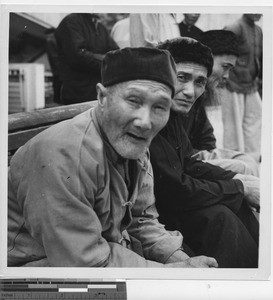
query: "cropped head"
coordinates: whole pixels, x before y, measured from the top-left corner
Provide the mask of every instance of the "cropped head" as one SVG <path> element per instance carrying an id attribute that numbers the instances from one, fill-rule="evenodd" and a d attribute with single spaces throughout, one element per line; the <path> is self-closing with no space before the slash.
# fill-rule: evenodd
<path id="1" fill-rule="evenodd" d="M 188 25 L 192 26 L 196 23 L 200 16 L 200 14 L 184 14 L 184 22 Z"/>
<path id="2" fill-rule="evenodd" d="M 262 16 L 262 14 L 245 14 L 243 15 L 246 20 L 250 23 L 252 23 L 256 22 L 260 20 Z"/>
<path id="3" fill-rule="evenodd" d="M 165 126 L 168 121 L 172 97 L 175 91 L 176 71 L 175 64 L 169 52 L 164 50 L 140 47 L 141 48 L 126 48 L 109 52 L 106 55 L 102 63 L 101 73 L 102 83 L 97 84 L 98 100 L 99 104 L 97 108 L 97 113 L 100 124 L 109 142 L 119 155 L 125 158 L 136 159 L 143 155 L 147 150 L 154 136 Z"/>
<path id="4" fill-rule="evenodd" d="M 182 37 L 174 39 L 168 40 L 158 45 L 158 49 L 164 49 L 169 51 L 173 57 L 176 64 L 177 72 L 177 79 L 175 93 L 172 104 L 172 110 L 180 112 L 184 114 L 188 113 L 195 102 L 204 92 L 208 78 L 211 74 L 213 66 L 213 59 L 211 51 L 209 48 L 196 40 L 191 38 Z"/>
<path id="5" fill-rule="evenodd" d="M 202 33 L 200 37 L 200 41 L 211 49 L 213 55 L 214 61 L 213 69 L 211 78 L 210 79 L 210 83 L 214 82 L 214 85 L 220 87 L 224 85 L 229 76 L 230 70 L 235 66 L 237 58 L 239 52 L 238 45 L 238 41 L 237 37 L 233 32 L 225 30 L 211 30 Z"/>

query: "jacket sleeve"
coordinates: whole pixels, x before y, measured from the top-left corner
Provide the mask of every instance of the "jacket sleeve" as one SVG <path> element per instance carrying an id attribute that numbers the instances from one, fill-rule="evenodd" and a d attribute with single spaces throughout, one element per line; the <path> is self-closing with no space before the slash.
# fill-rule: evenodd
<path id="1" fill-rule="evenodd" d="M 75 150 L 61 148 L 61 151 L 56 151 L 49 138 L 48 143 L 41 143 L 31 150 L 27 148 L 21 149 L 11 164 L 11 174 L 13 189 L 17 191 L 17 200 L 22 210 L 28 232 L 43 247 L 50 266 L 55 267 L 162 267 L 162 264 L 145 259 L 131 250 L 116 242 L 107 241 L 103 236 L 101 222 L 95 210 L 94 197 L 98 201 L 104 201 L 103 189 L 99 188 L 94 176 L 91 180 L 84 165 L 80 177 L 78 173 L 79 167 Z M 89 162 L 96 171 L 99 167 L 88 153 L 81 153 L 88 156 Z M 84 192 L 87 185 L 89 193 Z"/>
<path id="2" fill-rule="evenodd" d="M 210 206 L 219 203 L 224 204 L 236 213 L 239 209 L 244 198 L 243 184 L 238 180 L 233 180 L 234 173 L 191 158 L 186 158 L 183 160 L 184 166 L 182 166 L 176 152 L 168 143 L 165 139 L 158 135 L 154 140 L 150 148 L 153 168 L 155 176 L 155 192 L 157 205 L 162 209 L 167 208 L 176 211 L 186 211 Z"/>
<path id="3" fill-rule="evenodd" d="M 238 20 L 234 22 L 234 23 L 226 25 L 224 28 L 224 30 L 232 31 L 234 33 L 238 36 L 242 35 L 241 34 L 241 27 L 239 22 Z"/>
<path id="4" fill-rule="evenodd" d="M 97 25 L 96 32 L 94 32 L 98 39 L 105 39 L 106 45 L 105 53 L 98 53 L 89 49 L 93 49 L 91 48 L 96 49 L 96 45 L 91 45 L 92 48 L 88 44 L 85 35 L 87 28 L 84 28 L 84 24 L 81 23 L 81 19 L 73 16 L 69 17 L 62 22 L 60 28 L 57 28 L 55 34 L 56 38 L 58 47 L 61 47 L 63 53 L 66 58 L 67 63 L 73 68 L 77 70 L 86 71 L 95 71 L 98 73 L 100 72 L 101 62 L 106 52 L 111 50 L 118 49 L 117 44 L 113 40 L 105 27 L 100 23 Z"/>
<path id="5" fill-rule="evenodd" d="M 129 234 L 133 236 L 141 242 L 144 255 L 145 258 L 163 263 L 165 263 L 172 255 L 176 251 L 182 248 L 182 236 L 180 232 L 176 231 L 166 231 L 164 225 L 160 224 L 158 220 L 158 214 L 155 203 L 152 167 L 149 160 L 147 166 L 143 169 L 140 183 L 140 187 L 137 199 L 132 209 L 133 222 L 128 230 Z"/>
<path id="6" fill-rule="evenodd" d="M 130 14 L 130 42 L 132 47 L 149 46 L 157 44 L 159 39 L 158 34 L 158 18 L 157 14 Z"/>
<path id="7" fill-rule="evenodd" d="M 194 126 L 193 131 L 189 133 L 189 137 L 192 144 L 193 148 L 199 151 L 200 150 L 207 150 L 209 151 L 215 148 L 216 148 L 216 139 L 214 135 L 214 130 L 208 118 L 204 108 L 205 107 L 201 106 L 197 110 L 194 122 Z"/>

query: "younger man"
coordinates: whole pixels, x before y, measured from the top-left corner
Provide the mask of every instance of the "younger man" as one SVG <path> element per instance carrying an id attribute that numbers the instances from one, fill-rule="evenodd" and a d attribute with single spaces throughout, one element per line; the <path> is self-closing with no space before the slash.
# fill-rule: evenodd
<path id="1" fill-rule="evenodd" d="M 192 158 L 193 150 L 183 126 L 183 111 L 189 108 L 204 93 L 207 79 L 212 73 L 213 59 L 210 49 L 195 40 L 187 38 L 179 38 L 166 41 L 157 47 L 170 51 L 176 63 L 177 73 L 176 87 L 169 120 L 167 124 L 154 139 L 150 147 L 151 159 L 154 171 L 156 204 L 159 211 L 160 220 L 166 225 L 167 229 L 179 229 L 183 234 L 185 242 L 190 246 L 195 253 L 204 253 L 216 258 L 220 267 L 258 267 L 258 243 L 259 229 L 258 223 L 250 208 L 259 209 L 259 181 L 256 177 L 249 175 L 240 175 Z"/>

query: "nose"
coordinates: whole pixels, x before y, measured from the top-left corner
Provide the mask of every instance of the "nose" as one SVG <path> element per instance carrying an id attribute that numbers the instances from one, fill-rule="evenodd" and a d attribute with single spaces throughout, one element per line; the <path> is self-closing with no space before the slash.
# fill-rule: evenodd
<path id="1" fill-rule="evenodd" d="M 147 130 L 151 129 L 152 125 L 151 116 L 151 108 L 144 106 L 137 110 L 134 121 L 134 125 L 139 128 L 143 130 Z"/>
<path id="2" fill-rule="evenodd" d="M 229 77 L 229 71 L 228 70 L 224 72 L 222 76 L 223 79 L 228 79 Z"/>
<path id="3" fill-rule="evenodd" d="M 194 86 L 193 82 L 188 82 L 188 83 L 184 85 L 183 90 L 183 94 L 189 98 L 192 98 L 194 95 Z"/>

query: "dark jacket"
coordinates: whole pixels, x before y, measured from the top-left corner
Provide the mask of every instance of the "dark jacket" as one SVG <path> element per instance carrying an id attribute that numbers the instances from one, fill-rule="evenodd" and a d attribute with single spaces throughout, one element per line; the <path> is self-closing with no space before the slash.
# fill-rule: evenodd
<path id="1" fill-rule="evenodd" d="M 61 96 L 63 100 L 64 104 L 68 104 L 95 100 L 97 97 L 96 88 L 96 84 L 101 81 L 100 69 L 102 59 L 105 53 L 111 50 L 118 49 L 117 44 L 113 41 L 104 25 L 95 17 L 91 14 L 82 14 L 70 14 L 63 19 L 56 30 L 55 35 L 58 47 L 60 63 L 59 64 L 61 78 L 63 82 L 62 92 Z"/>
<path id="2" fill-rule="evenodd" d="M 172 219 L 168 220 L 168 216 L 179 215 L 179 213 L 209 206 L 219 203 L 226 205 L 235 212 L 238 211 L 242 203 L 244 195 L 241 181 L 232 179 L 235 173 L 223 169 L 191 158 L 193 151 L 183 126 L 181 115 L 171 112 L 170 119 L 166 126 L 154 139 L 150 147 L 151 159 L 154 172 L 155 189 L 156 203 L 159 213 L 162 222 L 168 225 L 168 221 L 172 222 Z"/>
<path id="3" fill-rule="evenodd" d="M 193 38 L 198 40 L 199 39 L 201 34 L 203 31 L 194 25 L 192 26 L 187 25 L 182 21 L 179 25 L 180 35 L 183 37 L 188 37 Z"/>
<path id="4" fill-rule="evenodd" d="M 214 135 L 214 130 L 208 118 L 204 107 L 200 101 L 197 101 L 193 106 L 188 114 L 183 116 L 182 121 L 183 119 L 183 125 L 191 143 L 195 153 L 201 150 L 207 150 L 209 151 L 216 148 L 216 139 Z"/>

